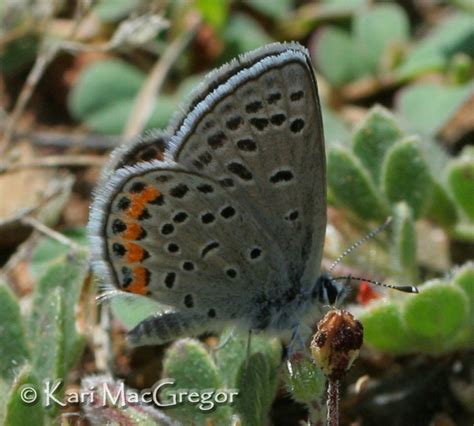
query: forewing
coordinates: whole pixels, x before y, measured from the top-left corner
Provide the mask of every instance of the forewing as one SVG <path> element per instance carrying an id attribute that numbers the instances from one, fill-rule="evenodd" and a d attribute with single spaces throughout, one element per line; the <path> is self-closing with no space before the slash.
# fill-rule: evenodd
<path id="1" fill-rule="evenodd" d="M 306 50 L 297 45 L 278 44 L 261 50 L 212 74 L 212 79 L 221 83 L 210 82 L 208 89 L 204 88 L 182 120 L 177 120 L 179 128 L 169 143 L 175 161 L 186 168 L 219 181 L 226 192 L 257 224 L 259 232 L 272 242 L 272 250 L 279 251 L 284 260 L 289 279 L 307 286 L 314 284 L 319 272 L 326 221 L 325 160 L 322 124 L 316 82 Z"/>

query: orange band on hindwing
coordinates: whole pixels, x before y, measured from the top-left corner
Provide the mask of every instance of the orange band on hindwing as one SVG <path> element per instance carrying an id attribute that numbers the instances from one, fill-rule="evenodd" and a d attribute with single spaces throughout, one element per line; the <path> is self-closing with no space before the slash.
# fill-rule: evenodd
<path id="1" fill-rule="evenodd" d="M 140 193 L 132 194 L 131 197 L 131 205 L 127 210 L 127 214 L 131 217 L 135 219 L 140 219 L 146 208 L 146 204 L 155 200 L 160 197 L 161 193 L 158 189 L 151 186 L 146 186 Z"/>

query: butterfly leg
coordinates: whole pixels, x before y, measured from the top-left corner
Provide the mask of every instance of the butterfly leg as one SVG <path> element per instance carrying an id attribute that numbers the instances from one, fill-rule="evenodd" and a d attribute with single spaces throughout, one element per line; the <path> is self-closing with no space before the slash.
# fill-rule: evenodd
<path id="1" fill-rule="evenodd" d="M 200 334 L 208 330 L 206 327 L 206 318 L 198 315 L 188 315 L 177 312 L 171 312 L 162 314 L 152 315 L 141 322 L 131 330 L 129 332 L 127 337 L 129 342 L 132 346 L 153 345 L 163 344 L 181 337 Z"/>

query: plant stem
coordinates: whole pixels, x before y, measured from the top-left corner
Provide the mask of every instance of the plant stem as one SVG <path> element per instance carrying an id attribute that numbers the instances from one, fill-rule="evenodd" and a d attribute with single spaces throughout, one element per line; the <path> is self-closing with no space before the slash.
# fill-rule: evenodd
<path id="1" fill-rule="evenodd" d="M 339 426 L 339 380 L 333 380 L 329 379 L 328 383 L 327 396 L 327 426 Z"/>

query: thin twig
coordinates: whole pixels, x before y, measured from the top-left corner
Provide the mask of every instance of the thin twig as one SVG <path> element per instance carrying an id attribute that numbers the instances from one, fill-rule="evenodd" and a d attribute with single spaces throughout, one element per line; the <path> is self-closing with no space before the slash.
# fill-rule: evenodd
<path id="1" fill-rule="evenodd" d="M 9 165 L 2 165 L 0 168 L 0 174 L 4 173 L 15 172 L 20 170 L 38 168 L 48 168 L 71 167 L 102 167 L 106 161 L 106 158 L 93 155 L 59 155 L 55 156 L 48 156 L 32 160 L 28 162 L 21 163 L 16 163 Z"/>
<path id="2" fill-rule="evenodd" d="M 62 132 L 28 132 L 24 133 L 15 134 L 14 138 L 30 139 L 34 146 L 35 145 L 41 147 L 70 148 L 101 150 L 108 150 L 119 146 L 122 141 L 122 136 L 91 134 L 73 134 Z"/>
<path id="3" fill-rule="evenodd" d="M 183 33 L 171 43 L 169 47 L 155 64 L 135 99 L 133 108 L 129 117 L 123 133 L 124 138 L 128 139 L 142 132 L 150 116 L 154 103 L 160 92 L 167 74 L 184 49 L 194 36 L 200 22 L 195 22 L 189 31 Z"/>
<path id="4" fill-rule="evenodd" d="M 80 251 L 84 249 L 79 245 L 69 238 L 47 226 L 38 220 L 31 216 L 27 216 L 21 219 L 22 223 L 26 224 L 31 226 L 39 232 L 49 237 L 50 238 L 55 240 L 62 244 L 67 246 L 75 251 Z"/>

